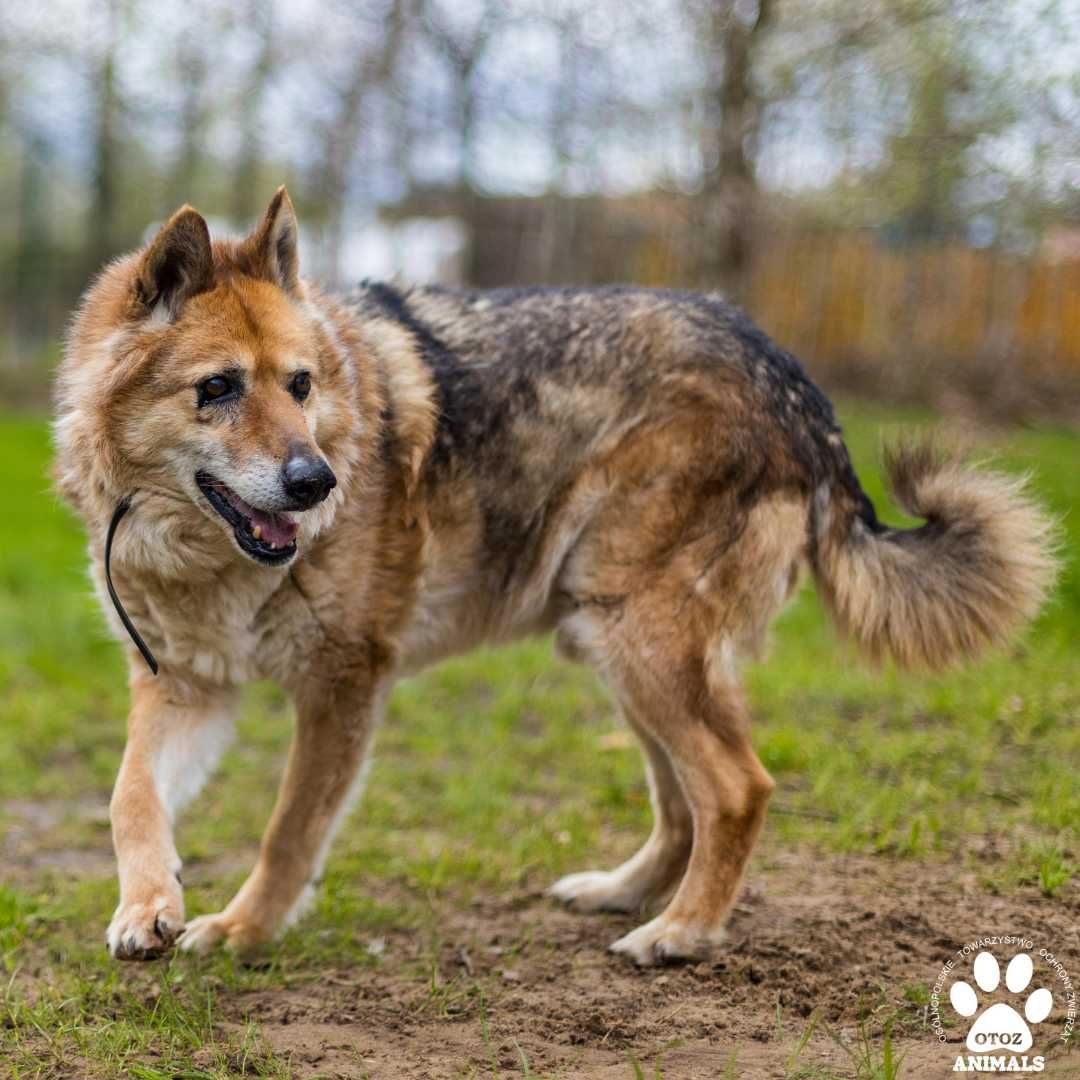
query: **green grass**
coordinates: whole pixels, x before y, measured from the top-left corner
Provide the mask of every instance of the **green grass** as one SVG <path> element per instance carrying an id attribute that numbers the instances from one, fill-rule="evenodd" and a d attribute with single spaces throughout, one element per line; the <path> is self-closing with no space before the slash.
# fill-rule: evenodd
<path id="1" fill-rule="evenodd" d="M 0 888 L 0 959 L 6 972 L 0 1018 L 0 1056 L 17 1076 L 86 1075 L 172 1076 L 287 1075 L 287 1065 L 261 1044 L 256 1028 L 219 1023 L 222 994 L 319 978 L 325 967 L 373 964 L 369 942 L 391 927 L 411 926 L 437 943 L 432 904 L 440 895 L 539 886 L 562 871 L 588 866 L 614 836 L 627 850 L 648 825 L 648 798 L 636 752 L 603 737 L 619 729 L 604 693 L 588 671 L 554 661 L 549 641 L 537 641 L 457 660 L 399 687 L 383 730 L 363 807 L 339 838 L 315 912 L 256 968 L 221 957 L 196 969 L 182 961 L 132 974 L 107 961 L 100 942 L 116 897 L 111 879 L 61 870 L 12 871 Z M 1012 431 L 992 440 L 1002 467 L 1034 471 L 1039 494 L 1063 517 L 1069 566 L 1055 600 L 1020 645 L 971 671 L 925 680 L 862 668 L 834 637 L 810 588 L 777 622 L 771 659 L 748 674 L 758 751 L 779 782 L 765 842 L 918 859 L 951 858 L 969 861 L 994 891 L 1034 882 L 1049 896 L 1068 888 L 1078 862 L 1080 727 L 1080 574 L 1076 560 L 1080 530 L 1080 436 L 1054 431 Z M 82 530 L 48 493 L 46 426 L 33 418 L 0 421 L 0 460 L 5 461 L 6 509 L 0 523 L 0 833 L 15 820 L 12 803 L 41 805 L 58 817 L 41 842 L 65 850 L 107 848 L 107 823 L 92 808 L 105 804 L 122 748 L 126 694 L 120 650 L 106 635 L 85 574 Z M 180 828 L 180 849 L 189 868 L 211 860 L 224 868 L 187 891 L 189 914 L 218 909 L 238 884 L 268 814 L 288 735 L 289 709 L 276 689 L 259 685 L 248 694 L 236 748 Z M 862 481 L 888 517 L 875 461 L 881 428 L 924 419 L 918 414 L 860 406 L 843 409 L 849 441 Z M 434 971 L 424 1007 L 438 1014 L 479 1006 Z M 1006 858 L 983 866 L 970 850 L 971 837 L 992 837 Z M 896 1062 L 867 1061 L 864 1074 L 890 1076 Z M 371 898 L 395 895 L 392 908 Z"/>

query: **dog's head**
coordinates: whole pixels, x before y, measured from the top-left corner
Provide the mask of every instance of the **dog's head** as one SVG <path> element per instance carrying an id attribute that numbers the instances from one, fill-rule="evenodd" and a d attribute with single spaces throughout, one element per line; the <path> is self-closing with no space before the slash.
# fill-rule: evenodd
<path id="1" fill-rule="evenodd" d="M 109 267 L 90 291 L 75 322 L 60 377 L 57 431 L 60 489 L 78 505 L 100 495 L 105 501 L 138 490 L 204 552 L 227 542 L 234 554 L 267 565 L 285 565 L 332 515 L 351 459 L 347 436 L 358 425 L 357 373 L 333 323 L 308 297 L 298 274 L 297 221 L 287 193 L 279 190 L 259 227 L 241 242 L 211 242 L 205 220 L 189 206 L 178 211 L 143 250 Z M 182 511 L 183 504 L 197 509 L 201 518 Z"/>

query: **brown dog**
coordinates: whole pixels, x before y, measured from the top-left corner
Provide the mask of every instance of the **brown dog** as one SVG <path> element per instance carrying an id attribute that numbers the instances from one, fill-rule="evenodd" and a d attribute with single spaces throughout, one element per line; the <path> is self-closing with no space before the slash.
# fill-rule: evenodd
<path id="1" fill-rule="evenodd" d="M 145 249 L 111 264 L 89 290 L 73 326 L 58 385 L 57 483 L 87 523 L 95 583 L 106 596 L 105 544 L 111 521 L 117 530 L 111 564 L 119 596 L 161 667 L 155 678 L 132 648 L 130 733 L 111 807 L 121 895 L 107 938 L 117 958 L 150 958 L 171 947 L 249 946 L 273 937 L 296 913 L 319 872 L 395 677 L 478 643 L 555 629 L 561 651 L 596 667 L 643 745 L 653 799 L 655 826 L 643 849 L 619 869 L 564 877 L 551 893 L 581 910 L 629 910 L 675 889 L 662 913 L 611 946 L 641 964 L 696 954 L 719 938 L 774 785 L 752 750 L 737 676 L 740 658 L 757 650 L 769 622 L 809 565 L 839 626 L 872 652 L 912 666 L 940 666 L 1002 639 L 1036 612 L 1054 574 L 1048 522 L 1013 479 L 972 471 L 920 447 L 899 453 L 888 465 L 895 493 L 926 524 L 910 531 L 883 527 L 857 481 L 829 404 L 796 362 L 717 296 L 638 289 L 457 291 L 366 285 L 349 297 L 332 299 L 299 279 L 294 211 L 283 189 L 250 238 L 212 243 L 202 217 L 182 208 Z M 278 680 L 297 704 L 295 740 L 255 870 L 224 911 L 185 923 L 172 821 L 212 768 L 228 739 L 238 685 L 258 677 Z M 115 511 L 126 499 L 132 512 L 118 529 Z"/>

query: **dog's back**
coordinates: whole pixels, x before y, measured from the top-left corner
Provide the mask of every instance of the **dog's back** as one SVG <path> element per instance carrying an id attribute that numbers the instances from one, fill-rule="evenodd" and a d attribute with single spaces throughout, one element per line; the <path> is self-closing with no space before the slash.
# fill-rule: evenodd
<path id="1" fill-rule="evenodd" d="M 440 416 L 429 467 L 437 502 L 457 484 L 467 486 L 480 509 L 482 549 L 477 562 L 501 608 L 491 616 L 499 626 L 518 620 L 504 602 L 518 590 L 535 599 L 555 583 L 560 559 L 582 540 L 595 513 L 632 513 L 640 527 L 664 498 L 641 499 L 655 485 L 680 488 L 686 505 L 669 507 L 671 521 L 650 526 L 674 549 L 701 505 L 712 505 L 710 561 L 736 543 L 754 507 L 781 497 L 803 507 L 796 560 L 812 565 L 837 623 L 876 656 L 890 654 L 904 663 L 937 668 L 1007 635 L 1037 610 L 1053 572 L 1048 524 L 1013 481 L 970 470 L 925 446 L 907 448 L 890 458 L 890 477 L 908 511 L 933 520 L 920 530 L 891 530 L 880 523 L 852 468 L 832 407 L 795 358 L 777 346 L 743 314 L 716 295 L 625 287 L 509 289 L 477 292 L 432 287 L 402 291 L 386 284 L 368 284 L 353 297 L 360 311 L 394 319 L 409 332 L 433 376 Z"/>

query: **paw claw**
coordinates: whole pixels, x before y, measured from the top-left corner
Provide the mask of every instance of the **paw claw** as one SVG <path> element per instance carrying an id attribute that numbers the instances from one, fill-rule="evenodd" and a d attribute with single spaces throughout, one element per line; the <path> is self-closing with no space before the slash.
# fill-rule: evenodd
<path id="1" fill-rule="evenodd" d="M 182 903 L 179 899 L 161 895 L 144 902 L 124 905 L 117 909 L 106 936 L 106 948 L 115 960 L 138 961 L 155 959 L 166 954 L 171 950 L 184 926 Z"/>
<path id="2" fill-rule="evenodd" d="M 197 917 L 188 923 L 177 943 L 180 950 L 204 956 L 219 945 L 238 952 L 248 951 L 270 939 L 273 935 L 221 912 Z"/>
<path id="3" fill-rule="evenodd" d="M 178 941 L 178 946 L 182 951 L 203 955 L 207 953 L 227 937 L 227 930 L 220 915 L 203 915 L 190 921 Z"/>
<path id="4" fill-rule="evenodd" d="M 609 947 L 609 951 L 630 958 L 638 967 L 644 967 L 676 962 L 687 962 L 700 959 L 707 955 L 712 947 L 724 939 L 723 931 L 699 931 L 670 921 L 661 915 L 620 938 Z"/>
<path id="5" fill-rule="evenodd" d="M 546 895 L 566 905 L 576 911 L 587 913 L 601 911 L 626 912 L 636 910 L 640 905 L 642 898 L 627 888 L 613 872 L 591 871 L 567 875 L 557 881 L 546 890 Z"/>

